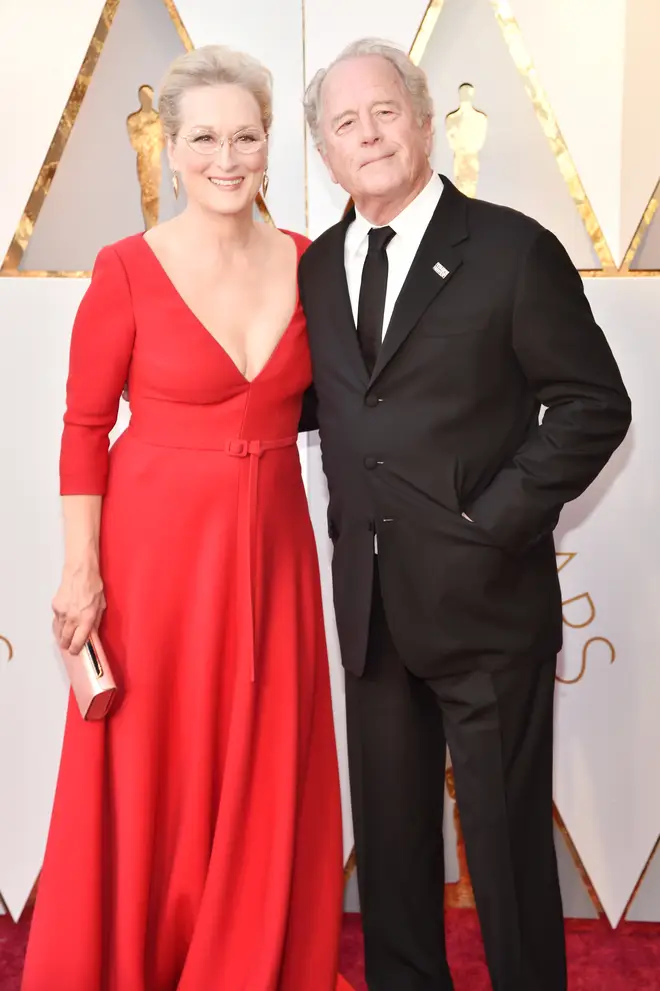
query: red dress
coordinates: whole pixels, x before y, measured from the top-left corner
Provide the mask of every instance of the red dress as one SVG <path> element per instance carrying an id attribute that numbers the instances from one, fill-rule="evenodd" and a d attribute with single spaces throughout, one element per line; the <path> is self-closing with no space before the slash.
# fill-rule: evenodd
<path id="1" fill-rule="evenodd" d="M 303 312 L 299 306 L 263 371 L 251 383 L 185 305 L 141 234 L 102 249 L 74 325 L 61 460 L 62 494 L 103 494 L 101 561 L 107 604 L 100 633 L 122 693 L 118 706 L 103 723 L 83 723 L 74 702 L 69 707 L 57 792 L 23 980 L 23 991 L 331 991 L 336 985 L 343 880 L 339 786 L 316 551 L 295 442 L 303 392 L 312 378 Z M 132 422 L 108 455 L 108 438 L 128 376 Z M 299 256 L 308 242 L 294 235 Z"/>

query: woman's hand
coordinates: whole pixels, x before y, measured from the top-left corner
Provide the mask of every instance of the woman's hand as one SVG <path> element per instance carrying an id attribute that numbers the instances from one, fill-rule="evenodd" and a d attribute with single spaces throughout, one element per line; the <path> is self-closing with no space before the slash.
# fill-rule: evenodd
<path id="1" fill-rule="evenodd" d="M 52 602 L 54 615 L 53 630 L 59 646 L 73 654 L 77 654 L 81 651 L 91 632 L 97 629 L 106 605 L 102 581 L 98 568 L 94 563 L 73 568 L 65 568 L 60 586 Z"/>

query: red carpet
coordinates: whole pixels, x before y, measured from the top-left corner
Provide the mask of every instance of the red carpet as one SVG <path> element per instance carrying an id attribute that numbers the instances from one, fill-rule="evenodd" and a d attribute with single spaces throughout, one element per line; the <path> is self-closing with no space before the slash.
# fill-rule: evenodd
<path id="1" fill-rule="evenodd" d="M 614 932 L 606 921 L 568 920 L 566 924 L 569 966 L 569 991 L 660 991 L 660 924 L 624 923 Z M 491 991 L 484 962 L 476 914 L 470 909 L 449 909 L 447 913 L 447 933 L 448 953 L 456 991 Z M 362 961 L 362 940 L 359 916 L 347 916 L 343 944 L 341 970 L 356 991 L 366 991 Z"/>
<path id="2" fill-rule="evenodd" d="M 614 933 L 605 921 L 569 920 L 567 924 L 570 991 L 660 991 L 660 924 L 624 923 Z M 447 912 L 448 950 L 457 991 L 490 991 L 475 914 L 468 909 L 454 909 Z M 28 920 L 16 925 L 4 915 L 0 920 L 0 991 L 20 991 L 20 975 L 27 937 Z M 361 930 L 358 916 L 347 916 L 342 951 L 342 972 L 355 991 L 367 991 L 363 976 Z"/>
<path id="3" fill-rule="evenodd" d="M 9 916 L 4 915 L 0 917 L 0 991 L 20 991 L 20 976 L 27 943 L 27 938 L 29 927 L 29 920 L 24 917 L 18 924 L 14 924 Z"/>

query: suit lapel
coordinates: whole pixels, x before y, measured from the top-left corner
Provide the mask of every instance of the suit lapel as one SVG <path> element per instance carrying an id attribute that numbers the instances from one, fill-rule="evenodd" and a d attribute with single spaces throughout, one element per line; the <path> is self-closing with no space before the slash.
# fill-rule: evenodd
<path id="1" fill-rule="evenodd" d="M 442 176 L 443 191 L 396 302 L 391 318 L 371 379 L 373 384 L 404 343 L 414 327 L 431 303 L 449 282 L 462 263 L 461 242 L 467 238 L 467 200 L 446 177 Z"/>

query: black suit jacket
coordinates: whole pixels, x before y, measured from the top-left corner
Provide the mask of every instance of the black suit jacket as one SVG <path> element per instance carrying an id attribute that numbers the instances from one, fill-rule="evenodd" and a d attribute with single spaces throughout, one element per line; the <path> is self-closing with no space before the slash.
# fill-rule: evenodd
<path id="1" fill-rule="evenodd" d="M 396 303 L 373 374 L 368 375 L 359 349 L 344 270 L 344 238 L 354 213 L 327 231 L 306 250 L 299 267 L 300 292 L 308 324 L 323 462 L 329 489 L 329 532 L 334 544 L 333 575 L 335 608 L 344 665 L 358 675 L 364 668 L 372 589 L 374 532 L 378 534 L 379 574 L 388 624 L 400 654 L 411 670 L 426 678 L 471 661 L 547 656 L 561 647 L 561 601 L 552 533 L 564 504 L 583 493 L 627 434 L 631 404 L 606 339 L 594 320 L 579 275 L 559 241 L 535 221 L 515 211 L 465 197 L 443 176 L 444 190 Z M 438 262 L 449 272 L 444 278 L 433 269 Z M 307 397 L 306 426 L 313 426 Z M 539 426 L 540 405 L 548 407 Z"/>

